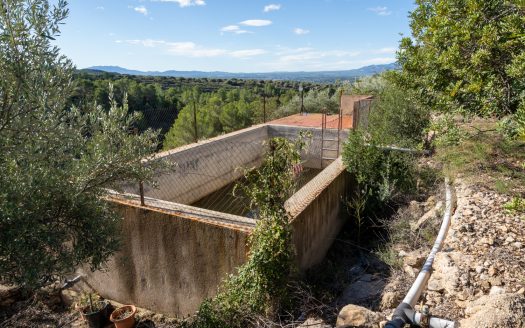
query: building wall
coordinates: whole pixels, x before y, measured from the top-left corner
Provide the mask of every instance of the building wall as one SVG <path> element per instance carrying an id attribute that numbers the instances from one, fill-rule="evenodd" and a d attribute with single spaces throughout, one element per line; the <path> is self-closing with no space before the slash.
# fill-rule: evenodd
<path id="1" fill-rule="evenodd" d="M 368 127 L 369 117 L 373 99 L 371 98 L 369 99 L 364 99 L 356 102 L 354 108 L 354 113 L 352 119 L 353 120 L 352 124 L 354 128 L 367 129 Z"/>
<path id="2" fill-rule="evenodd" d="M 216 219 L 207 221 L 201 214 L 207 212 L 201 209 L 199 217 L 193 217 L 182 208 L 176 211 L 158 209 L 151 207 L 142 208 L 131 202 L 114 201 L 115 205 L 124 218 L 122 225 L 122 251 L 113 257 L 105 271 L 92 272 L 83 270 L 87 283 L 104 297 L 126 304 L 132 304 L 170 315 L 179 316 L 186 316 L 194 313 L 205 298 L 214 296 L 221 281 L 230 273 L 234 273 L 237 267 L 246 261 L 247 248 L 246 244 L 248 234 L 255 224 L 247 219 L 236 224 L 232 221 Z"/>

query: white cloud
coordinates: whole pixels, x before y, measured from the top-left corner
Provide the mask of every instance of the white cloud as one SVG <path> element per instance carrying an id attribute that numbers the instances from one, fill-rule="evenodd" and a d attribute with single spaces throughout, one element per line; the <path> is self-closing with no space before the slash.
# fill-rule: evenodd
<path id="1" fill-rule="evenodd" d="M 303 62 L 320 59 L 324 59 L 332 57 L 334 58 L 349 57 L 355 57 L 361 54 L 360 52 L 354 51 L 333 50 L 323 51 L 317 50 L 310 48 L 299 48 L 297 49 L 289 49 L 284 52 L 278 53 L 281 57 L 279 57 L 279 61 L 288 63 L 295 62 Z"/>
<path id="2" fill-rule="evenodd" d="M 150 1 L 161 2 L 173 2 L 178 3 L 180 7 L 200 6 L 203 6 L 207 3 L 203 0 L 152 0 Z"/>
<path id="3" fill-rule="evenodd" d="M 394 63 L 396 60 L 396 58 L 392 57 L 378 57 L 376 58 L 369 58 L 365 60 L 358 61 L 358 63 L 362 64 L 363 65 L 368 65 L 385 64 Z"/>
<path id="4" fill-rule="evenodd" d="M 172 54 L 177 55 L 193 57 L 214 57 L 226 54 L 226 50 L 218 48 L 209 48 L 198 46 L 192 42 L 164 42 L 167 47 L 167 51 Z"/>
<path id="5" fill-rule="evenodd" d="M 275 54 L 279 56 L 283 56 L 284 55 L 300 53 L 310 51 L 314 51 L 315 49 L 310 47 L 294 48 L 289 48 L 281 46 L 278 46 L 278 50 Z"/>
<path id="6" fill-rule="evenodd" d="M 222 28 L 221 29 L 222 32 L 234 32 L 239 30 L 240 29 L 239 26 L 235 25 L 228 25 L 230 26 L 226 26 Z"/>
<path id="7" fill-rule="evenodd" d="M 249 49 L 245 50 L 231 51 L 229 54 L 234 57 L 239 58 L 243 58 L 261 55 L 266 53 L 268 52 L 263 49 Z"/>
<path id="8" fill-rule="evenodd" d="M 168 53 L 173 55 L 198 58 L 225 56 L 237 58 L 245 58 L 260 55 L 266 53 L 266 51 L 262 49 L 254 49 L 234 50 L 230 51 L 225 49 L 217 48 L 210 48 L 198 45 L 193 42 L 170 42 L 162 40 L 146 39 L 141 40 L 135 39 L 137 40 L 118 40 L 114 42 L 122 44 L 139 45 L 149 48 L 159 48 L 163 49 Z"/>
<path id="9" fill-rule="evenodd" d="M 264 7 L 264 12 L 276 11 L 281 9 L 281 5 L 279 4 L 269 4 Z"/>
<path id="10" fill-rule="evenodd" d="M 242 30 L 239 26 L 235 25 L 229 25 L 222 28 L 220 29 L 222 35 L 225 32 L 240 34 L 253 33 L 253 32 L 245 30 Z"/>
<path id="11" fill-rule="evenodd" d="M 102 6 L 98 6 L 94 9 L 99 10 L 103 10 L 106 9 Z"/>
<path id="12" fill-rule="evenodd" d="M 133 7 L 134 11 L 135 11 L 146 16 L 148 15 L 148 11 L 146 7 L 144 6 Z"/>
<path id="13" fill-rule="evenodd" d="M 376 6 L 378 7 L 368 8 L 368 10 L 376 13 L 377 15 L 382 16 L 386 16 L 391 15 L 392 12 L 388 10 L 388 7 L 384 6 Z"/>
<path id="14" fill-rule="evenodd" d="M 372 53 L 377 54 L 395 54 L 397 50 L 397 48 L 390 47 L 386 47 L 384 48 L 383 48 L 372 51 Z"/>
<path id="15" fill-rule="evenodd" d="M 296 28 L 292 31 L 296 34 L 299 35 L 304 35 L 310 33 L 310 31 L 305 29 L 300 28 Z"/>
<path id="16" fill-rule="evenodd" d="M 268 20 L 262 20 L 254 19 L 252 20 L 246 20 L 239 23 L 239 24 L 247 26 L 260 27 L 270 25 L 272 24 L 272 21 Z"/>

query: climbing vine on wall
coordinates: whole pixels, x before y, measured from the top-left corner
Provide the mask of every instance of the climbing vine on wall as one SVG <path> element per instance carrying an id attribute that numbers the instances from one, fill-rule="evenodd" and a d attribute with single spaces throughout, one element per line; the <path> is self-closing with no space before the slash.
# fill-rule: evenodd
<path id="1" fill-rule="evenodd" d="M 218 294 L 214 299 L 205 301 L 201 306 L 197 318 L 193 323 L 193 327 L 200 328 L 209 328 L 244 327 L 249 326 L 250 318 L 257 315 L 272 315 L 277 311 L 287 295 L 287 283 L 293 271 L 293 249 L 291 243 L 291 231 L 289 225 L 289 217 L 284 208 L 284 203 L 294 190 L 296 171 L 301 159 L 300 155 L 307 145 L 306 140 L 308 135 L 302 132 L 296 141 L 290 141 L 284 138 L 272 138 L 267 143 L 267 149 L 261 165 L 258 169 L 246 170 L 244 183 L 237 185 L 235 189 L 241 191 L 250 198 L 252 209 L 257 209 L 257 225 L 250 237 L 248 244 L 250 252 L 247 262 L 240 267 L 237 274 L 229 276 L 219 290 Z"/>

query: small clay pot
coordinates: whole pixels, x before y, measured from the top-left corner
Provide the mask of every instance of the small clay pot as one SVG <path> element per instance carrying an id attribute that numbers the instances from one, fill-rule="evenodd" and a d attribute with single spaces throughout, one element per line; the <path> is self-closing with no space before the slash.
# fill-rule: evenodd
<path id="1" fill-rule="evenodd" d="M 116 328 L 131 328 L 135 326 L 135 321 L 136 307 L 133 305 L 125 305 L 118 308 L 112 312 L 110 316 L 110 320 L 114 323 Z M 126 313 L 129 314 L 124 317 L 122 316 Z"/>
<path id="2" fill-rule="evenodd" d="M 109 302 L 105 301 L 100 301 L 100 303 L 103 303 L 99 310 L 92 312 L 88 312 L 89 306 L 85 306 L 79 309 L 82 317 L 86 322 L 89 328 L 101 328 L 105 326 L 107 318 L 107 312 L 109 308 Z"/>

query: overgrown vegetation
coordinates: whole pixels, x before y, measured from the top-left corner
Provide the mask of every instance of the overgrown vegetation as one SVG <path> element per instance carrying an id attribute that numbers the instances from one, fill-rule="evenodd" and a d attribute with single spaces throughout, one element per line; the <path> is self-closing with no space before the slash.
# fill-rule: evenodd
<path id="1" fill-rule="evenodd" d="M 366 189 L 360 184 L 360 194 L 365 194 L 375 180 L 375 200 L 385 199 L 384 194 L 391 195 L 393 190 L 403 190 L 403 182 L 418 173 L 414 170 L 391 170 L 392 154 L 377 150 L 378 146 L 396 144 L 424 148 L 432 145 L 437 147 L 437 159 L 443 166 L 445 175 L 454 176 L 460 175 L 489 185 L 500 192 L 511 194 L 519 193 L 523 184 L 523 159 L 522 140 L 525 129 L 524 67 L 525 61 L 525 22 L 524 7 L 517 1 L 495 0 L 491 1 L 471 0 L 454 1 L 444 0 L 417 0 L 415 9 L 410 15 L 412 36 L 401 39 L 398 61 L 402 70 L 388 74 L 388 79 L 371 83 L 361 83 L 357 86 L 369 90 L 385 90 L 388 84 L 401 91 L 394 98 L 380 97 L 379 102 L 397 106 L 387 113 L 381 111 L 381 106 L 377 106 L 375 113 L 387 117 L 385 125 L 375 123 L 372 116 L 368 131 L 355 132 L 351 135 L 344 154 L 349 170 L 357 176 L 358 182 L 365 181 Z M 409 240 L 415 238 L 402 216 L 387 224 L 390 238 L 394 243 L 399 233 L 404 239 Z M 476 121 L 475 117 L 500 117 L 507 116 L 499 122 Z M 387 261 L 396 264 L 387 247 L 382 253 Z M 410 98 L 413 102 L 406 112 L 398 109 Z M 519 202 L 515 201 L 507 207 L 517 208 Z M 386 178 L 390 171 L 394 173 L 390 178 Z M 410 116 L 418 117 L 412 123 Z M 403 157 L 406 161 L 411 162 L 411 158 Z"/>
<path id="2" fill-rule="evenodd" d="M 362 79 L 350 87 L 349 92 L 355 94 L 370 94 L 375 96 L 375 101 L 372 102 L 369 120 L 369 125 L 366 129 L 371 139 L 377 140 L 384 145 L 395 145 L 401 147 L 405 147 L 420 148 L 427 145 L 425 143 L 426 134 L 430 121 L 430 113 L 426 107 L 422 105 L 417 94 L 410 90 L 399 84 L 398 76 L 399 72 L 387 72 L 381 75 Z"/>
<path id="3" fill-rule="evenodd" d="M 98 106 L 67 107 L 67 102 L 72 90 L 72 64 L 49 43 L 59 32 L 59 26 L 67 16 L 66 2 L 61 0 L 53 7 L 45 0 L 7 0 L 0 3 L 0 147 L 0 282 L 34 288 L 49 284 L 82 264 L 87 264 L 93 269 L 99 268 L 118 247 L 118 230 L 120 218 L 102 198 L 106 193 L 106 188 L 118 187 L 120 183 L 128 181 L 150 180 L 159 163 L 144 167 L 141 160 L 152 155 L 156 149 L 158 134 L 149 129 L 138 135 L 129 132 L 140 118 L 138 113 L 129 114 L 126 102 L 120 107 L 110 95 L 108 111 Z"/>
<path id="4" fill-rule="evenodd" d="M 380 260 L 395 270 L 401 267 L 402 262 L 394 246 L 409 243 L 408 248 L 413 249 L 428 245 L 437 231 L 433 225 L 425 225 L 413 231 L 409 223 L 418 219 L 411 216 L 405 208 L 409 200 L 419 199 L 421 195 L 429 196 L 440 180 L 438 174 L 432 169 L 420 164 L 421 150 L 429 150 L 432 146 L 432 141 L 429 135 L 431 121 L 430 112 L 419 100 L 414 92 L 399 85 L 399 73 L 391 72 L 382 76 L 363 80 L 354 86 L 352 92 L 372 94 L 376 96 L 371 110 L 367 126 L 352 130 L 345 144 L 342 156 L 347 169 L 355 178 L 357 185 L 355 193 L 347 202 L 347 206 L 354 220 L 357 233 L 357 241 L 360 246 L 365 246 L 363 235 L 375 234 L 379 241 L 377 245 L 367 245 Z"/>
<path id="5" fill-rule="evenodd" d="M 260 315 L 273 316 L 279 311 L 288 298 L 288 282 L 294 270 L 292 265 L 293 253 L 291 242 L 291 231 L 289 225 L 289 218 L 284 208 L 284 202 L 293 193 L 296 173 L 295 167 L 300 164 L 300 153 L 306 145 L 305 135 L 301 135 L 294 143 L 284 138 L 274 138 L 269 140 L 263 162 L 259 168 L 250 170 L 245 173 L 246 181 L 236 187 L 251 199 L 251 207 L 257 211 L 257 224 L 249 239 L 249 246 L 250 252 L 247 262 L 240 267 L 237 274 L 229 276 L 219 290 L 218 294 L 214 299 L 204 302 L 200 307 L 197 318 L 192 326 L 198 328 L 212 328 L 247 327 L 252 319 Z"/>

